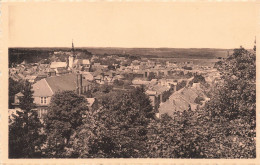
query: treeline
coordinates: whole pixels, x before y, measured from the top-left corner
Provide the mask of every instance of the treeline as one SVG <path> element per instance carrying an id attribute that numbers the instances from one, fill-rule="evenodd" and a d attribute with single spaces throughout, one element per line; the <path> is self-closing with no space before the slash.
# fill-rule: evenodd
<path id="1" fill-rule="evenodd" d="M 64 52 L 69 51 L 72 49 L 70 48 L 10 48 L 8 49 L 9 61 L 9 67 L 14 64 L 19 64 L 23 62 L 24 61 L 28 63 L 37 63 L 41 61 L 44 61 L 44 59 L 48 59 L 46 60 L 49 61 L 49 58 L 53 58 L 53 53 L 56 51 L 60 51 Z M 76 55 L 77 53 L 77 58 L 81 59 L 82 58 L 90 58 L 92 55 L 92 53 L 85 49 L 75 49 Z M 67 55 L 58 54 L 57 58 L 60 58 L 61 61 L 66 61 Z"/>
<path id="2" fill-rule="evenodd" d="M 256 158 L 256 94 L 255 77 L 256 73 L 255 58 L 255 52 L 250 52 L 242 48 L 234 50 L 234 54 L 231 55 L 217 67 L 221 72 L 222 80 L 211 89 L 212 96 L 210 101 L 206 104 L 204 108 L 193 111 L 190 108 L 182 112 L 174 112 L 173 118 L 163 114 L 160 119 L 155 118 L 155 114 L 148 98 L 145 94 L 143 88 L 138 88 L 125 92 L 118 92 L 114 91 L 105 93 L 99 98 L 99 109 L 88 109 L 87 102 L 83 97 L 69 91 L 57 93 L 53 96 L 43 125 L 39 122 L 37 118 L 31 110 L 33 107 L 31 96 L 32 96 L 29 83 L 22 92 L 25 96 L 21 98 L 21 108 L 22 110 L 9 126 L 9 158 L 33 158 L 37 157 L 56 158 Z"/>
<path id="3" fill-rule="evenodd" d="M 11 66 L 13 64 L 19 64 L 25 61 L 28 63 L 36 63 L 43 59 L 48 59 L 50 55 L 50 53 L 53 53 L 53 51 L 48 49 L 38 49 L 20 48 L 10 48 L 8 49 L 9 61 L 9 66 Z"/>

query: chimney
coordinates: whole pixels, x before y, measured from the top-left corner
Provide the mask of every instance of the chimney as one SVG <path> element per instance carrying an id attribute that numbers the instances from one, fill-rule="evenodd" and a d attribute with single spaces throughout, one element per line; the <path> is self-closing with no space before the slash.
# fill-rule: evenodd
<path id="1" fill-rule="evenodd" d="M 81 95 L 82 93 L 82 74 L 77 74 L 77 94 Z"/>
<path id="2" fill-rule="evenodd" d="M 174 84 L 174 92 L 178 91 L 177 90 L 177 82 L 175 86 Z"/>

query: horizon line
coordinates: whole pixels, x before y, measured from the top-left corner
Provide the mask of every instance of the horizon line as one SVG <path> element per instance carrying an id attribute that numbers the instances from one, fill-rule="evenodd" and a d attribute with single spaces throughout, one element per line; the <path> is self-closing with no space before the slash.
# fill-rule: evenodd
<path id="1" fill-rule="evenodd" d="M 114 46 L 110 47 L 94 46 L 80 46 L 78 47 L 74 47 L 75 49 L 80 48 L 115 48 L 132 49 L 165 49 L 163 48 L 168 49 L 222 49 L 227 50 L 240 48 L 240 46 L 235 48 L 222 48 L 206 47 L 202 47 L 198 48 L 192 47 L 188 48 L 180 47 L 120 47 Z M 10 46 L 9 48 L 8 46 L 8 50 L 10 48 L 70 48 L 72 47 L 66 46 L 41 46 L 43 47 L 35 46 Z M 252 49 L 254 48 L 250 48 L 248 49 Z M 246 47 L 245 49 L 247 49 Z"/>

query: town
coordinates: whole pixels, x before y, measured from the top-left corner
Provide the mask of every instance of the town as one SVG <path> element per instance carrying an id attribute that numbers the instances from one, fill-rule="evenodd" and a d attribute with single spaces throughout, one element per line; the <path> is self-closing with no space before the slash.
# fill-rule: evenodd
<path id="1" fill-rule="evenodd" d="M 225 145 L 232 145 L 232 149 L 239 150 L 241 146 L 250 146 L 244 155 L 248 157 L 255 157 L 255 130 L 255 114 L 255 46 L 253 50 L 247 50 L 242 47 L 233 50 L 232 55 L 228 50 L 219 57 L 219 53 L 211 58 L 163 58 L 161 54 L 157 57 L 123 53 L 119 54 L 96 54 L 89 51 L 75 48 L 72 41 L 72 48 L 51 50 L 37 49 L 38 55 L 31 54 L 36 50 L 24 48 L 9 49 L 9 138 L 10 148 L 8 157 L 13 158 L 115 158 L 189 158 L 241 157 L 234 154 L 233 150 L 226 148 L 224 152 L 217 152 L 226 138 L 234 139 Z M 237 133 L 242 129 L 250 132 L 248 136 L 243 138 Z M 31 139 L 30 143 L 21 143 L 27 138 Z M 235 127 L 238 131 L 232 133 L 228 132 Z M 242 117 L 245 123 L 240 125 Z M 216 144 L 216 137 L 220 138 Z M 240 104 L 235 103 L 240 99 Z"/>
<path id="2" fill-rule="evenodd" d="M 190 164 L 201 163 L 201 159 L 209 159 L 218 164 L 221 158 L 228 162 L 232 159 L 253 164 L 257 161 L 256 88 L 257 84 L 256 71 L 257 34 L 256 19 L 256 6 L 254 2 L 231 3 L 204 3 L 152 2 L 78 2 L 58 3 L 3 3 L 4 15 L 3 30 L 4 48 L 2 53 L 4 65 L 3 72 L 3 94 L 8 87 L 8 99 L 3 98 L 3 124 L 4 136 L 0 136 L 7 145 L 3 146 L 3 162 L 12 163 L 26 159 L 30 162 L 48 164 L 48 158 L 59 163 L 78 164 L 74 161 L 103 164 L 142 163 L 150 164 L 154 163 L 171 164 L 176 162 Z"/>
<path id="3" fill-rule="evenodd" d="M 108 55 L 102 56 L 92 55 L 87 58 L 82 58 L 82 52 L 78 51 L 74 48 L 74 44 L 72 41 L 72 48 L 68 51 L 55 51 L 51 53 L 51 61 L 47 64 L 44 59 L 37 63 L 27 63 L 26 60 L 9 68 L 9 77 L 15 81 L 26 80 L 32 84 L 34 102 L 37 106 L 38 116 L 41 117 L 46 115 L 48 106 L 54 93 L 58 91 L 65 91 L 69 90 L 74 91 L 78 94 L 84 96 L 88 102 L 90 108 L 96 107 L 100 93 L 94 91 L 95 88 L 109 87 L 113 90 L 128 90 L 132 88 L 143 86 L 149 98 L 158 118 L 163 114 L 173 115 L 173 112 L 186 110 L 190 107 L 193 110 L 204 105 L 209 99 L 207 91 L 210 85 L 215 81 L 220 80 L 220 75 L 218 71 L 214 66 L 215 62 L 222 59 L 215 60 L 212 62 L 208 62 L 202 66 L 199 59 L 182 61 L 174 60 L 170 60 L 166 58 L 132 58 L 128 56 Z M 9 113 L 12 114 L 19 108 L 19 97 L 23 95 L 20 91 L 12 97 Z"/>

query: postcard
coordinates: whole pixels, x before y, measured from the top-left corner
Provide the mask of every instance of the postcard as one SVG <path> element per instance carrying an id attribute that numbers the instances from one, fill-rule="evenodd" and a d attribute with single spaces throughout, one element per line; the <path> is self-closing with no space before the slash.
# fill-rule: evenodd
<path id="1" fill-rule="evenodd" d="M 0 59 L 1 113 L 0 160 L 2 164 L 156 164 L 259 164 L 259 110 L 257 110 L 257 89 L 258 79 L 256 67 L 259 61 L 256 55 L 258 50 L 257 46 L 259 35 L 259 3 L 254 1 L 80 1 L 1 1 L 1 54 Z"/>

